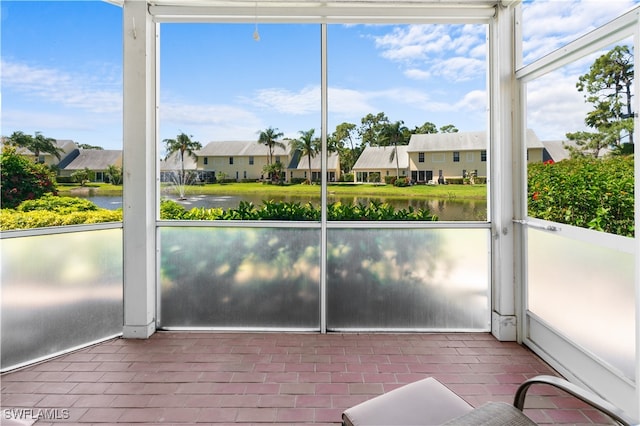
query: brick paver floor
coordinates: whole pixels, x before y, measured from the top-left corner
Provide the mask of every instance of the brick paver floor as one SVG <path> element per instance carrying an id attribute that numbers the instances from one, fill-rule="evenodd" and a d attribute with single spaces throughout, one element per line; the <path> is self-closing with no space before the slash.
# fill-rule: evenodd
<path id="1" fill-rule="evenodd" d="M 475 407 L 489 401 L 511 401 L 519 383 L 537 374 L 557 374 L 528 349 L 513 342 L 499 342 L 486 333 L 386 334 L 214 333 L 158 332 L 147 340 L 115 339 L 35 365 L 2 375 L 1 405 L 3 409 L 1 423 L 5 424 L 17 417 L 27 420 L 41 415 L 36 425 L 59 424 L 203 424 L 228 425 L 279 424 L 334 425 L 339 423 L 344 409 L 408 383 L 431 376 L 436 378 Z M 608 424 L 607 419 L 581 403 L 545 386 L 536 386 L 530 392 L 525 413 L 538 422 L 548 424 Z"/>

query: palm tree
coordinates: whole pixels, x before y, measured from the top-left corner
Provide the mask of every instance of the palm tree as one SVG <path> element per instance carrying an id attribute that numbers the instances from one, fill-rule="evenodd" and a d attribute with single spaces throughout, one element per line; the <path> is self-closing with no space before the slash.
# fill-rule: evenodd
<path id="1" fill-rule="evenodd" d="M 269 127 L 265 130 L 259 132 L 258 144 L 267 146 L 269 155 L 268 156 L 268 166 L 272 165 L 273 159 L 273 152 L 275 147 L 285 148 L 285 144 L 277 140 L 285 135 L 276 128 Z M 272 177 L 270 173 L 270 178 Z"/>
<path id="2" fill-rule="evenodd" d="M 27 149 L 33 153 L 37 162 L 41 153 L 46 153 L 54 155 L 59 161 L 61 158 L 61 153 L 63 150 L 56 145 L 56 139 L 46 137 L 40 132 L 35 132 L 35 137 L 25 134 L 21 131 L 15 131 L 8 139 L 10 144 Z"/>
<path id="3" fill-rule="evenodd" d="M 193 158 L 197 158 L 195 152 L 203 148 L 200 142 L 190 140 L 194 136 L 189 136 L 182 132 L 174 139 L 164 139 L 163 142 L 165 146 L 166 153 L 165 160 L 174 153 L 179 152 L 181 164 L 181 182 L 184 183 L 184 154 L 186 153 Z"/>
<path id="4" fill-rule="evenodd" d="M 407 129 L 404 125 L 404 121 L 396 121 L 395 123 L 391 123 L 385 126 L 384 127 L 381 132 L 379 141 L 381 146 L 388 146 L 393 145 L 393 149 L 390 154 L 389 161 L 393 162 L 395 157 L 396 167 L 396 179 L 399 179 L 399 161 L 397 153 L 397 145 L 406 145 L 406 139 Z"/>
<path id="5" fill-rule="evenodd" d="M 300 151 L 302 156 L 306 156 L 308 160 L 309 176 L 308 174 L 309 183 L 311 183 L 312 179 L 311 159 L 321 150 L 320 141 L 318 138 L 314 138 L 315 129 L 311 129 L 307 131 L 299 131 L 301 138 L 292 141 L 292 151 L 296 150 Z"/>

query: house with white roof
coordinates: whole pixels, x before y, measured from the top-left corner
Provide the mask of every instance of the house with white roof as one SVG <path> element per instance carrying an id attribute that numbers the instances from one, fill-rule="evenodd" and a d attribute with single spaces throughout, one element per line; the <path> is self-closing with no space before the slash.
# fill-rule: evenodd
<path id="1" fill-rule="evenodd" d="M 122 167 L 123 150 L 80 149 L 77 149 L 74 155 L 68 157 L 59 163 L 59 176 L 64 177 L 69 177 L 75 172 L 87 169 L 95 174 L 94 182 L 104 182 L 108 181 L 106 173 L 110 166 Z"/>
<path id="2" fill-rule="evenodd" d="M 463 178 L 473 174 L 479 177 L 487 176 L 487 152 L 488 140 L 485 130 L 475 132 L 440 133 L 432 134 L 412 134 L 407 150 L 409 167 L 412 181 L 420 183 L 425 182 L 442 182 L 452 178 Z M 528 129 L 526 134 L 527 162 L 542 162 L 544 146 L 532 130 Z"/>
<path id="3" fill-rule="evenodd" d="M 367 146 L 363 151 L 352 168 L 355 182 L 384 182 L 385 176 L 395 176 L 399 173 L 399 177 L 407 177 L 409 168 L 408 146 L 402 145 L 396 147 L 390 146 Z M 397 148 L 397 153 L 393 151 Z"/>

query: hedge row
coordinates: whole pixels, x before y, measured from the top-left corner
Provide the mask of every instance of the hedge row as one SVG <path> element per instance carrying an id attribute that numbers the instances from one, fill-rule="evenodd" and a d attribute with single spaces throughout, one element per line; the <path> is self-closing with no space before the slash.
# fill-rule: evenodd
<path id="1" fill-rule="evenodd" d="M 530 216 L 538 218 L 625 236 L 634 236 L 634 160 L 632 156 L 613 156 L 601 159 L 592 159 L 586 158 L 567 160 L 558 163 L 536 164 L 528 164 L 528 207 Z"/>

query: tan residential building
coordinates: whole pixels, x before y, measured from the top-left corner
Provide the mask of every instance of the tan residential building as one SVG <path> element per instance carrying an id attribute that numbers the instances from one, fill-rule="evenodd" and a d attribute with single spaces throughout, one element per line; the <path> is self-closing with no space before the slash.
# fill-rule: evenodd
<path id="1" fill-rule="evenodd" d="M 266 175 L 263 169 L 269 162 L 269 151 L 267 147 L 255 141 L 217 141 L 209 143 L 197 152 L 197 170 L 212 172 L 218 177 L 222 172 L 228 179 L 233 179 L 237 181 L 250 180 L 259 180 L 264 179 Z M 284 148 L 274 146 L 273 151 L 273 161 L 282 163 L 286 171 L 291 159 L 288 145 Z"/>
<path id="2" fill-rule="evenodd" d="M 412 181 L 419 183 L 442 183 L 452 178 L 462 178 L 474 175 L 478 177 L 487 177 L 487 147 L 488 143 L 485 130 L 476 132 L 441 133 L 433 134 L 412 134 L 408 148 L 408 165 Z M 527 162 L 542 162 L 544 147 L 533 131 L 529 129 L 527 133 Z"/>
<path id="3" fill-rule="evenodd" d="M 87 169 L 94 173 L 94 177 L 93 181 L 98 182 L 104 182 L 108 181 L 107 172 L 110 166 L 122 167 L 122 162 L 123 154 L 122 150 L 77 149 L 77 155 L 69 156 L 58 165 L 59 169 L 59 176 L 64 177 L 69 177 L 75 172 Z"/>
<path id="4" fill-rule="evenodd" d="M 311 169 L 311 182 L 319 182 L 321 179 L 321 156 L 318 154 L 311 158 L 311 167 L 309 167 L 309 160 L 308 156 L 302 156 L 300 152 L 296 152 L 293 157 L 287 169 L 291 182 L 295 179 L 302 179 L 307 180 L 309 177 L 309 169 Z M 327 159 L 327 182 L 335 182 L 339 180 L 341 175 L 339 157 L 337 153 L 329 153 Z"/>
<path id="5" fill-rule="evenodd" d="M 397 146 L 397 152 L 393 153 L 395 148 L 391 146 L 377 147 L 367 146 L 363 151 L 354 165 L 352 169 L 354 176 L 354 182 L 384 182 L 386 176 L 394 176 L 407 177 L 409 168 L 408 155 L 408 145 Z"/>

